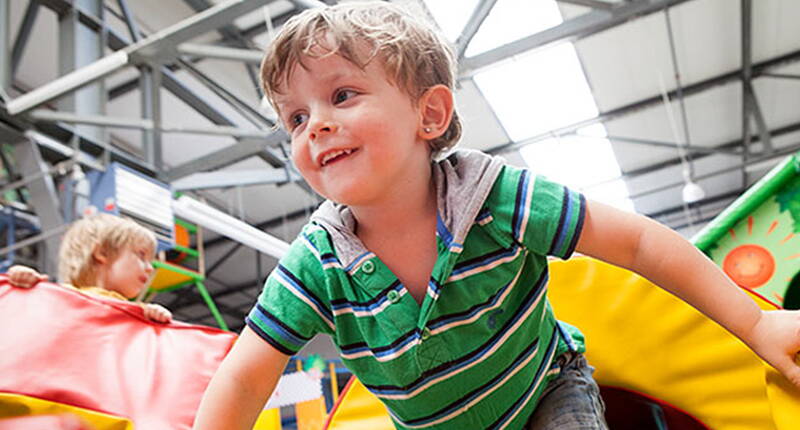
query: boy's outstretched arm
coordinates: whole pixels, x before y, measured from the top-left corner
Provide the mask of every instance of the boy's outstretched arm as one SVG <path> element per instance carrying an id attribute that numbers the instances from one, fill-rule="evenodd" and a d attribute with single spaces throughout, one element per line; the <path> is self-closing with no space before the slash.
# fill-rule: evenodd
<path id="1" fill-rule="evenodd" d="M 212 378 L 203 397 L 193 426 L 194 430 L 224 429 L 229 430 L 250 430 L 277 383 L 285 367 L 289 357 L 271 346 L 248 327 L 246 327 Z"/>
<path id="2" fill-rule="evenodd" d="M 576 251 L 636 272 L 690 304 L 734 334 L 800 388 L 800 368 L 795 360 L 800 348 L 800 311 L 762 311 L 753 300 L 729 279 L 724 272 L 701 252 L 677 233 L 646 217 L 621 211 L 600 203 L 589 201 L 583 228 Z"/>

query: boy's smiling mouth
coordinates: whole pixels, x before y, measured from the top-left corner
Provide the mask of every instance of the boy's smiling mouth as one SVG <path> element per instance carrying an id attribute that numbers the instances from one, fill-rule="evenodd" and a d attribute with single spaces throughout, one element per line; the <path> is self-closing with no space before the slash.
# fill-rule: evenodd
<path id="1" fill-rule="evenodd" d="M 349 148 L 345 149 L 336 149 L 328 151 L 323 153 L 318 156 L 318 166 L 324 167 L 329 164 L 333 163 L 347 157 L 358 150 L 357 148 Z"/>

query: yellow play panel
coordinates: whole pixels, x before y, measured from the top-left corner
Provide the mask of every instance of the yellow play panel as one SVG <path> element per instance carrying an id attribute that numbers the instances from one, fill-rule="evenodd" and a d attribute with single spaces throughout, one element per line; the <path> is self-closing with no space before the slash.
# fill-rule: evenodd
<path id="1" fill-rule="evenodd" d="M 741 342 L 693 308 L 634 273 L 588 258 L 579 257 L 568 261 L 552 262 L 549 296 L 558 318 L 579 327 L 587 337 L 587 358 L 596 369 L 595 377 L 600 384 L 625 388 L 645 394 L 680 408 L 715 430 L 784 430 L 800 428 L 800 393 L 770 367 L 765 381 L 765 364 Z M 331 417 L 328 429 L 345 430 L 389 430 L 393 427 L 384 406 L 358 382 L 354 380 Z M 756 296 L 751 296 L 763 309 L 775 309 L 774 305 Z"/>
<path id="2" fill-rule="evenodd" d="M 164 266 L 172 266 L 180 270 L 174 270 L 167 267 L 157 267 L 152 282 L 151 280 L 150 288 L 154 290 L 160 290 L 173 287 L 177 285 L 185 284 L 194 280 L 203 277 L 198 273 L 194 274 L 190 273 L 188 269 L 165 262 L 158 262 Z"/>
<path id="3" fill-rule="evenodd" d="M 565 262 L 551 262 L 550 299 L 559 319 L 579 327 L 587 337 L 587 359 L 597 370 L 594 376 L 600 384 L 626 388 L 646 394 L 683 409 L 712 429 L 725 430 L 775 429 L 765 383 L 763 362 L 741 342 L 693 308 L 634 273 L 588 258 L 578 258 Z M 775 308 L 767 302 L 754 296 L 754 300 L 765 309 Z"/>
<path id="4" fill-rule="evenodd" d="M 134 430 L 133 423 L 127 419 L 61 403 L 41 399 L 14 393 L 0 393 L 0 423 L 5 418 L 40 415 L 54 415 L 69 414 L 79 418 L 84 426 L 90 426 L 94 430 Z"/>
<path id="5" fill-rule="evenodd" d="M 355 378 L 352 378 L 343 392 L 338 407 L 333 410 L 328 425 L 325 429 L 330 430 L 394 430 L 395 428 L 388 414 L 386 407 Z"/>

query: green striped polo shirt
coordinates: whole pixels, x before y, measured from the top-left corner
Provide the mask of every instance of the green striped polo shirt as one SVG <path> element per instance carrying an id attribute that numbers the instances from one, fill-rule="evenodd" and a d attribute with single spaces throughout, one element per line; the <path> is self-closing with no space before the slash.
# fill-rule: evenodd
<path id="1" fill-rule="evenodd" d="M 269 277 L 255 307 L 246 319 L 247 325 L 271 345 L 285 354 L 296 354 L 317 332 L 331 335 L 345 365 L 386 405 L 398 429 L 523 429 L 549 379 L 558 372 L 552 365 L 554 357 L 570 348 L 583 351 L 583 337 L 575 328 L 565 328 L 556 320 L 546 296 L 548 255 L 567 259 L 574 250 L 586 210 L 583 196 L 526 170 L 503 165 L 502 160 L 473 151 L 459 150 L 449 157 L 432 165 L 438 207 L 437 236 L 438 255 L 423 302 L 419 305 L 387 267 L 357 239 L 354 233 L 355 220 L 347 207 L 326 202 L 317 211 Z"/>

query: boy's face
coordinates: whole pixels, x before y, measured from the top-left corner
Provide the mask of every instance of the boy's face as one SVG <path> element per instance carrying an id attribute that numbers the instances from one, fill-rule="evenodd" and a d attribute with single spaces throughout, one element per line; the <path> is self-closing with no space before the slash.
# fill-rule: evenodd
<path id="1" fill-rule="evenodd" d="M 276 101 L 282 121 L 292 138 L 292 159 L 303 177 L 319 194 L 336 202 L 352 206 L 367 206 L 375 204 L 408 181 L 408 175 L 418 171 L 412 167 L 421 163 L 428 169 L 430 154 L 427 143 L 418 134 L 420 119 L 416 104 L 408 94 L 397 87 L 388 79 L 380 61 L 376 58 L 363 70 L 337 54 L 319 58 L 304 58 L 305 68 L 299 64 L 294 68 Z"/>
<path id="2" fill-rule="evenodd" d="M 115 258 L 100 262 L 99 273 L 101 287 L 108 290 L 115 291 L 127 298 L 135 298 L 146 285 L 153 270 L 151 262 L 153 255 L 153 251 L 150 246 L 142 246 L 132 245 L 125 247 L 118 252 Z"/>

